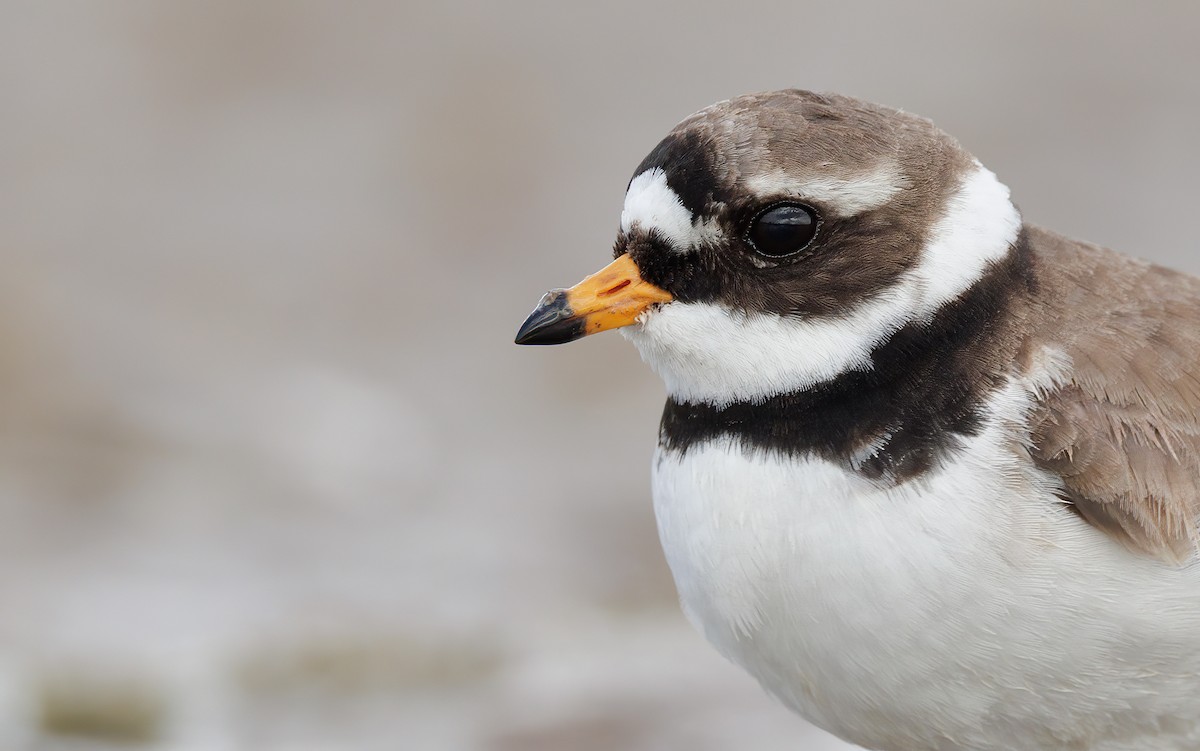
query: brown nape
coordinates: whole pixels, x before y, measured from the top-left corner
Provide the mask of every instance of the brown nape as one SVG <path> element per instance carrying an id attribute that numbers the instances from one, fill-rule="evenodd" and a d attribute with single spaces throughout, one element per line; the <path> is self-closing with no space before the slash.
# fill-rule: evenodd
<path id="1" fill-rule="evenodd" d="M 1035 229 L 1031 235 L 1044 272 L 1033 344 L 1059 349 L 1070 359 L 1069 378 L 1041 400 L 1032 418 L 1032 456 L 1040 466 L 1061 478 L 1064 497 L 1085 520 L 1133 549 L 1171 561 L 1181 561 L 1195 550 L 1200 512 L 1200 279 L 1121 256 L 1113 252 Z"/>

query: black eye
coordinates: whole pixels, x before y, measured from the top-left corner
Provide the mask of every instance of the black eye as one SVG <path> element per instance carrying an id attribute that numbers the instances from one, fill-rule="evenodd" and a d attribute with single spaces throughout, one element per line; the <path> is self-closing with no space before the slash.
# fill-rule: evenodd
<path id="1" fill-rule="evenodd" d="M 753 220 L 747 237 L 755 249 L 762 255 L 772 257 L 781 257 L 795 254 L 809 245 L 815 236 L 818 222 L 815 212 L 808 207 L 796 204 L 780 204 L 769 208 L 761 213 Z"/>

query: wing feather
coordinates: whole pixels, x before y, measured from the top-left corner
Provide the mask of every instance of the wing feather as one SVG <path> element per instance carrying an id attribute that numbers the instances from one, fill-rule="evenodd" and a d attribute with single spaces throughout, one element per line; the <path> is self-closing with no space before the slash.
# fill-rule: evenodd
<path id="1" fill-rule="evenodd" d="M 1041 267 L 1042 329 L 1034 338 L 1063 351 L 1070 359 L 1069 376 L 1040 398 L 1031 420 L 1031 455 L 1039 465 L 1061 477 L 1063 496 L 1085 520 L 1137 550 L 1178 561 L 1193 555 L 1200 540 L 1200 361 L 1200 279 L 1132 259 L 1040 231 L 1036 238 Z"/>

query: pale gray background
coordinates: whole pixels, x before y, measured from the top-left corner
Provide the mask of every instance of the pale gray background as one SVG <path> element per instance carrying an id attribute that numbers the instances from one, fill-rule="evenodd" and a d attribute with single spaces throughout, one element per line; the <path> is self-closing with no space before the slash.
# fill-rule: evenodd
<path id="1" fill-rule="evenodd" d="M 0 747 L 7 749 L 125 748 L 140 737 L 148 749 L 595 749 L 832 749 L 840 746 L 792 717 L 702 643 L 683 622 L 655 539 L 647 476 L 663 389 L 618 335 L 600 336 L 562 348 L 520 349 L 510 343 L 517 325 L 545 288 L 570 284 L 606 263 L 630 170 L 676 121 L 710 102 L 741 93 L 790 86 L 845 92 L 931 116 L 1006 180 L 1028 217 L 1061 231 L 1194 271 L 1200 164 L 1199 4 L 806 2 L 568 3 L 60 2 L 0 2 L 0 580 Z"/>

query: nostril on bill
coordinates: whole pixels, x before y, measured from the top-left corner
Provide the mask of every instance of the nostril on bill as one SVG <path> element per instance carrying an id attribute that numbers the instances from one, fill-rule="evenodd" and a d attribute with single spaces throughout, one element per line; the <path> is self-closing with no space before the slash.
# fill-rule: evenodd
<path id="1" fill-rule="evenodd" d="M 610 296 L 630 285 L 632 281 L 629 279 L 623 279 L 616 284 L 598 293 L 598 297 L 605 297 Z"/>

